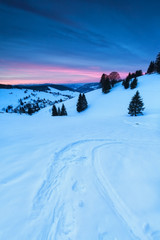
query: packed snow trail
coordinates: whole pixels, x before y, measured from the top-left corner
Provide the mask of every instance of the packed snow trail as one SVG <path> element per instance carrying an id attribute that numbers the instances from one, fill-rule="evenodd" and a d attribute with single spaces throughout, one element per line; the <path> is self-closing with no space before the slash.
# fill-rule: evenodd
<path id="1" fill-rule="evenodd" d="M 95 174 L 97 178 L 97 185 L 100 192 L 104 198 L 108 198 L 109 197 L 112 202 L 113 206 L 113 207 L 117 213 L 128 226 L 131 230 L 135 237 L 136 235 L 138 239 L 145 240 L 150 240 L 153 238 L 144 233 L 142 224 L 139 220 L 130 210 L 125 204 L 116 192 L 112 186 L 107 178 L 106 173 L 105 175 L 101 164 L 101 148 L 105 148 L 109 147 L 107 145 L 109 144 L 104 144 L 94 148 L 92 152 L 92 156 L 93 166 L 96 174 Z"/>
<path id="2" fill-rule="evenodd" d="M 56 240 L 75 239 L 82 239 L 77 236 L 78 222 L 77 218 L 78 214 L 74 204 L 74 196 L 72 196 L 73 192 L 78 192 L 78 194 L 85 192 L 85 190 L 88 179 L 85 180 L 82 186 L 78 186 L 78 181 L 70 182 L 69 177 L 76 178 L 77 173 L 75 169 L 85 168 L 87 167 L 90 172 L 89 178 L 93 177 L 92 181 L 96 183 L 96 190 L 101 196 L 105 202 L 107 208 L 109 207 L 120 223 L 118 223 L 124 227 L 126 236 L 130 237 L 125 239 L 144 240 L 148 240 L 153 239 L 144 233 L 141 225 L 137 218 L 133 215 L 114 190 L 104 174 L 100 162 L 100 152 L 103 147 L 107 148 L 111 144 L 121 144 L 117 141 L 108 139 L 99 139 L 95 140 L 86 140 L 78 141 L 68 145 L 55 154 L 53 165 L 49 167 L 48 173 L 46 178 L 38 192 L 34 200 L 32 212 L 32 217 L 33 223 L 39 219 L 39 234 L 34 238 L 46 240 L 52 239 Z M 98 233 L 98 239 L 108 239 L 107 231 L 102 233 Z M 83 208 L 84 200 L 78 199 L 80 208 Z M 69 193 L 70 185 L 72 189 L 71 193 Z M 33 230 L 32 235 L 38 232 Z"/>

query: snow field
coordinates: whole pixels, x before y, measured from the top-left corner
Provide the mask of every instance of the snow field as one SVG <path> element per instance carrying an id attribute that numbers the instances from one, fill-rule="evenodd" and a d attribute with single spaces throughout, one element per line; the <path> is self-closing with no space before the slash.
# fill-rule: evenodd
<path id="1" fill-rule="evenodd" d="M 159 202 L 160 162 L 159 155 L 160 133 L 159 129 L 160 115 L 159 97 L 160 83 L 160 76 L 156 75 L 139 77 L 138 88 L 134 90 L 126 90 L 119 84 L 107 95 L 102 94 L 100 89 L 86 94 L 89 105 L 88 109 L 80 114 L 76 112 L 76 98 L 64 102 L 69 115 L 65 117 L 51 117 L 50 108 L 45 108 L 33 116 L 10 114 L 0 114 L 0 203 L 0 239 L 15 240 L 52 240 L 84 240 L 88 239 L 97 240 L 127 240 L 131 239 L 152 240 L 160 240 L 160 211 Z M 127 109 L 130 99 L 138 89 L 143 99 L 146 108 L 143 116 L 137 117 L 130 117 L 127 113 Z"/>

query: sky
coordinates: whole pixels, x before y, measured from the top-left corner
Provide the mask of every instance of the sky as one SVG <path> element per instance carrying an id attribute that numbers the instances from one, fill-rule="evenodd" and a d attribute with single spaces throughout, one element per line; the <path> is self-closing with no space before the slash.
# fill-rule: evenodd
<path id="1" fill-rule="evenodd" d="M 108 74 L 113 71 L 118 71 L 123 79 L 127 73 L 141 69 L 145 72 L 151 60 L 155 60 L 156 56 L 160 50 L 160 33 L 159 29 L 160 17 L 159 11 L 160 7 L 160 1 L 134 0 L 70 0 L 0 0 L 0 83 L 13 84 L 54 83 L 98 82 L 103 72 Z"/>

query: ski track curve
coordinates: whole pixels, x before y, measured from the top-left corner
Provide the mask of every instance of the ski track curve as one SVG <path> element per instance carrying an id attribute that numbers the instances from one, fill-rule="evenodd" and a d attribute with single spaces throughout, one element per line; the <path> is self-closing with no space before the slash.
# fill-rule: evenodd
<path id="1" fill-rule="evenodd" d="M 42 240 L 49 240 L 53 239 L 55 240 L 59 239 L 58 234 L 61 230 L 64 221 L 64 202 L 62 201 L 61 194 L 55 196 L 54 192 L 60 185 L 62 180 L 62 176 L 64 175 L 66 170 L 73 164 L 85 160 L 85 156 L 83 155 L 83 151 L 80 150 L 81 156 L 77 155 L 75 150 L 78 146 L 78 151 L 82 145 L 92 142 L 96 144 L 93 148 L 93 145 L 90 150 L 91 152 L 91 158 L 92 166 L 94 170 L 96 177 L 97 190 L 98 190 L 102 197 L 110 200 L 113 211 L 115 212 L 117 216 L 127 227 L 132 236 L 136 240 L 150 240 L 154 239 L 142 232 L 144 231 L 139 228 L 139 223 L 135 216 L 133 215 L 120 198 L 104 175 L 100 163 L 100 159 L 97 160 L 96 156 L 102 147 L 107 146 L 111 144 L 118 144 L 123 143 L 113 139 L 87 139 L 74 142 L 69 144 L 56 153 L 54 157 L 53 164 L 49 166 L 47 175 L 36 195 L 33 202 L 32 210 L 31 214 L 31 218 L 33 222 L 39 219 L 44 219 L 41 223 L 41 230 L 38 235 L 35 239 Z M 67 235 L 71 231 L 69 227 L 63 233 Z M 53 209 L 50 208 L 53 207 Z"/>
<path id="2" fill-rule="evenodd" d="M 113 208 L 117 214 L 128 227 L 130 230 L 132 234 L 135 239 L 144 240 L 152 240 L 154 239 L 150 236 L 145 234 L 141 226 L 141 224 L 139 220 L 130 210 L 125 204 L 123 201 L 114 189 L 109 181 L 106 176 L 107 175 L 104 176 L 103 170 L 100 162 L 100 158 L 96 156 L 100 149 L 104 147 L 109 144 L 103 144 L 92 149 L 92 162 L 95 173 L 95 175 L 97 179 L 97 183 L 98 189 L 100 193 L 104 198 L 108 198 L 109 197 L 112 203 Z"/>
<path id="3" fill-rule="evenodd" d="M 71 143 L 66 146 L 59 151 L 55 153 L 54 160 L 53 158 L 53 163 L 49 166 L 48 171 L 46 177 L 33 200 L 33 204 L 30 218 L 35 221 L 39 218 L 44 219 L 41 228 L 43 229 L 35 239 L 41 240 L 46 240 L 53 239 L 51 235 L 51 226 L 54 225 L 55 231 L 52 235 L 54 236 L 54 240 L 58 239 L 56 237 L 57 234 L 55 229 L 59 227 L 61 221 L 63 208 L 63 203 L 60 196 L 54 196 L 54 192 L 60 185 L 62 176 L 70 165 L 83 160 L 86 157 L 74 155 L 74 149 L 78 146 L 84 144 L 88 142 L 96 142 L 115 141 L 110 139 L 98 139 L 94 140 L 90 139 L 88 140 L 82 140 Z M 51 202 L 54 201 L 53 208 L 55 208 L 50 210 Z M 35 234 L 34 231 L 33 229 L 33 234 Z M 69 152 L 69 157 L 68 155 Z"/>

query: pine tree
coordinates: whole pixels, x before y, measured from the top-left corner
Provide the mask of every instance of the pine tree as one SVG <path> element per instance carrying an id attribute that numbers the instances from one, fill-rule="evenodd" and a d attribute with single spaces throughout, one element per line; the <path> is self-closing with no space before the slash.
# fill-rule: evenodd
<path id="1" fill-rule="evenodd" d="M 28 114 L 31 115 L 34 113 L 34 112 L 32 108 L 33 107 L 28 107 Z"/>
<path id="2" fill-rule="evenodd" d="M 57 114 L 59 117 L 61 114 L 61 112 L 60 107 L 58 107 Z"/>
<path id="3" fill-rule="evenodd" d="M 22 99 L 19 99 L 20 106 L 21 105 L 23 105 L 23 103 Z"/>
<path id="4" fill-rule="evenodd" d="M 84 92 L 82 95 L 80 92 L 78 100 L 76 107 L 77 107 L 77 111 L 80 112 L 84 110 L 88 107 L 88 105 Z"/>
<path id="5" fill-rule="evenodd" d="M 133 77 L 138 77 L 143 75 L 143 74 L 142 70 L 138 70 L 135 72 L 135 76 Z"/>
<path id="6" fill-rule="evenodd" d="M 155 62 L 153 61 L 151 61 L 149 66 L 147 70 L 147 74 L 150 74 L 154 72 L 155 70 Z"/>
<path id="7" fill-rule="evenodd" d="M 24 107 L 20 107 L 19 112 L 20 114 L 25 113 Z"/>
<path id="8" fill-rule="evenodd" d="M 126 90 L 127 89 L 129 88 L 129 79 L 125 78 L 127 79 L 123 81 L 122 84 Z"/>
<path id="9" fill-rule="evenodd" d="M 101 77 L 100 82 L 101 86 L 102 86 L 104 81 L 105 81 L 108 76 L 104 73 L 103 73 Z"/>
<path id="10" fill-rule="evenodd" d="M 80 92 L 78 99 L 77 105 L 76 105 L 78 113 L 79 112 L 83 111 L 82 110 L 82 96 Z"/>
<path id="11" fill-rule="evenodd" d="M 62 116 L 66 116 L 67 114 L 67 112 L 64 104 L 62 104 L 61 113 L 60 115 Z"/>
<path id="12" fill-rule="evenodd" d="M 156 72 L 160 74 L 160 52 L 157 56 L 155 63 Z"/>
<path id="13" fill-rule="evenodd" d="M 40 109 L 40 108 L 37 101 L 36 104 L 36 111 L 39 111 Z"/>
<path id="14" fill-rule="evenodd" d="M 111 88 L 111 86 L 109 78 L 108 77 L 103 81 L 102 88 L 102 92 L 106 94 L 107 92 L 108 94 Z"/>
<path id="15" fill-rule="evenodd" d="M 122 83 L 122 84 L 126 90 L 127 89 L 128 89 L 130 85 L 130 82 L 133 77 L 133 74 L 131 74 L 130 71 L 126 78 Z"/>
<path id="16" fill-rule="evenodd" d="M 55 105 L 53 105 L 52 110 L 52 116 L 58 116 L 58 114 L 57 109 Z"/>
<path id="17" fill-rule="evenodd" d="M 138 91 L 137 91 L 135 95 L 133 96 L 128 108 L 129 112 L 127 113 L 130 114 L 132 116 L 136 116 L 140 114 L 144 114 L 141 112 L 144 111 L 145 107 L 144 109 L 144 104 L 142 100 Z"/>
<path id="18" fill-rule="evenodd" d="M 88 106 L 88 105 L 85 94 L 83 92 L 82 97 L 82 111 L 86 109 Z"/>
<path id="19" fill-rule="evenodd" d="M 132 74 L 131 75 L 130 71 L 126 79 L 130 80 L 129 81 L 134 77 L 132 72 Z"/>
<path id="20" fill-rule="evenodd" d="M 136 77 L 135 77 L 133 81 L 131 82 L 130 87 L 132 89 L 136 88 L 137 86 L 138 81 Z"/>
<path id="21" fill-rule="evenodd" d="M 124 81 L 123 80 L 122 84 L 126 90 L 127 89 L 129 88 L 129 84 L 131 79 L 129 75 L 128 75 Z M 130 73 L 129 72 L 129 74 L 130 74 Z"/>

